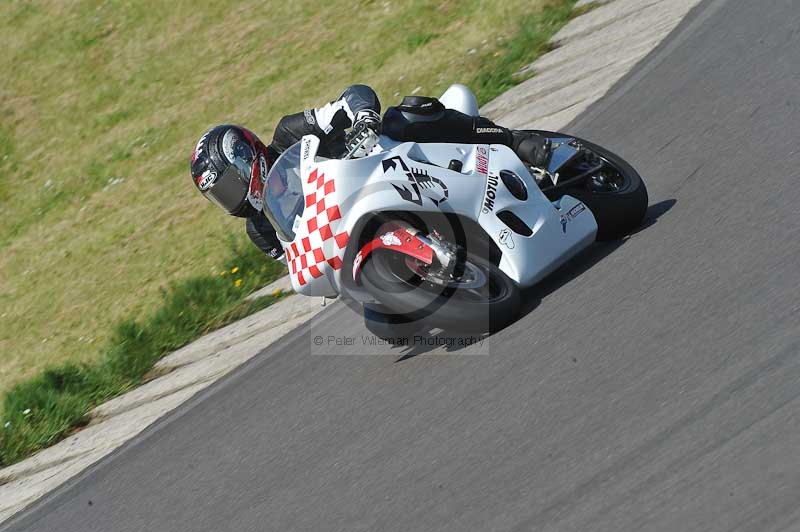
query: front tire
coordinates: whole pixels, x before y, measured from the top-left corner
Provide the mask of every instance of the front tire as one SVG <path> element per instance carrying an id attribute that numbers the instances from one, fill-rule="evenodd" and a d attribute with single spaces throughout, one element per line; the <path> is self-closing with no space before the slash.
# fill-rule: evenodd
<path id="1" fill-rule="evenodd" d="M 378 305 L 365 304 L 363 307 L 363 316 L 366 329 L 375 336 L 382 339 L 396 344 L 409 343 L 413 338 L 417 334 L 423 330 L 423 325 L 419 322 L 414 321 L 405 316 L 387 311 L 387 309 Z"/>
<path id="2" fill-rule="evenodd" d="M 373 252 L 362 266 L 361 277 L 364 288 L 387 308 L 416 320 L 424 320 L 427 324 L 445 329 L 467 330 L 480 333 L 497 331 L 510 324 L 518 317 L 521 306 L 521 297 L 518 285 L 495 265 L 479 256 L 467 254 L 465 265 L 465 277 L 470 271 L 477 280 L 482 276 L 486 281 L 478 287 L 479 281 L 474 282 L 469 288 L 447 287 L 426 281 L 409 267 L 405 255 L 382 248 Z"/>

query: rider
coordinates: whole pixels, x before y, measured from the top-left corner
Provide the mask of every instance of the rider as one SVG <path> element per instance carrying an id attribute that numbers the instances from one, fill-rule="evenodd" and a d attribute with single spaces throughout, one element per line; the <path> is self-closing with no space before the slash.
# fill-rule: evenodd
<path id="1" fill-rule="evenodd" d="M 368 130 L 381 134 L 381 106 L 375 91 L 366 85 L 354 85 L 345 89 L 337 99 L 317 109 L 311 109 L 285 116 L 279 121 L 270 144 L 266 145 L 254 134 L 243 127 L 232 125 L 219 125 L 208 130 L 197 143 L 191 158 L 191 173 L 195 185 L 204 196 L 233 216 L 246 218 L 246 231 L 252 242 L 273 259 L 281 259 L 283 250 L 274 230 L 261 210 L 263 205 L 263 184 L 268 170 L 282 152 L 300 140 L 304 135 L 313 134 L 322 139 L 318 152 L 321 156 L 333 158 L 344 154 L 349 144 L 357 140 Z M 504 128 L 483 117 L 474 117 L 446 108 L 436 98 L 405 97 L 400 106 L 388 108 L 383 120 L 383 132 L 396 140 L 403 141 L 490 144 L 503 144 L 511 147 L 524 162 L 539 167 L 546 165 L 550 155 L 550 141 L 534 134 Z M 424 116 L 422 120 L 409 123 L 404 117 L 409 113 Z"/>

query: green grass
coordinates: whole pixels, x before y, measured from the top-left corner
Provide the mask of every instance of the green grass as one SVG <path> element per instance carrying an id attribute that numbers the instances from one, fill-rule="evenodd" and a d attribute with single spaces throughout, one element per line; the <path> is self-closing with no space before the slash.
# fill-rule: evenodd
<path id="1" fill-rule="evenodd" d="M 242 294 L 276 275 L 261 255 L 238 237 L 233 254 L 227 242 L 244 231 L 242 221 L 225 216 L 198 195 L 188 179 L 188 157 L 199 135 L 212 124 L 239 122 L 268 140 L 279 116 L 330 100 L 350 83 L 372 84 L 386 107 L 410 93 L 438 95 L 455 81 L 472 86 L 482 104 L 520 80 L 513 73 L 546 49 L 546 41 L 570 16 L 574 0 L 360 1 L 357 17 L 350 16 L 353 4 L 342 0 L 281 2 L 227 1 L 201 7 L 187 0 L 166 1 L 80 0 L 73 2 L 12 0 L 0 4 L 0 70 L 14 74 L 0 77 L 0 270 L 0 384 L 5 428 L 0 427 L 0 463 L 10 463 L 56 441 L 83 423 L 91 406 L 141 383 L 157 358 L 206 332 L 271 302 L 242 303 Z M 237 289 L 228 273 L 235 264 L 248 274 Z M 413 34 L 396 21 L 413 22 Z"/>
<path id="2" fill-rule="evenodd" d="M 494 52 L 490 68 L 481 69 L 474 77 L 470 86 L 481 104 L 490 101 L 525 79 L 517 74 L 522 67 L 530 63 L 532 57 L 537 57 L 551 49 L 549 41 L 568 20 L 577 13 L 573 13 L 574 0 L 552 4 L 542 10 L 525 15 L 522 19 L 519 28 L 510 40 L 501 45 L 498 51 Z"/>
<path id="3" fill-rule="evenodd" d="M 404 42 L 405 46 L 407 52 L 412 52 L 418 48 L 426 45 L 439 36 L 437 33 L 416 33 L 410 35 L 406 37 Z"/>
<path id="4" fill-rule="evenodd" d="M 54 443 L 87 422 L 87 414 L 92 407 L 143 382 L 155 363 L 166 354 L 188 343 L 204 333 L 218 328 L 268 306 L 284 295 L 276 294 L 247 301 L 242 299 L 244 295 L 284 274 L 284 269 L 279 263 L 264 260 L 263 254 L 243 239 L 235 239 L 231 241 L 233 259 L 218 274 L 193 277 L 178 282 L 163 292 L 161 308 L 143 320 L 126 320 L 117 325 L 102 356 L 92 364 L 67 363 L 47 369 L 33 379 L 17 383 L 5 396 L 3 426 L 0 430 L 0 465 L 10 464 Z"/>

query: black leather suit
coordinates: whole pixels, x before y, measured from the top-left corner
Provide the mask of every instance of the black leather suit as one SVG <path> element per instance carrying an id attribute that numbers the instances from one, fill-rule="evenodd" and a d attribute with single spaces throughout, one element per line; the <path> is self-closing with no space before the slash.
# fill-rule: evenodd
<path id="1" fill-rule="evenodd" d="M 436 100 L 422 97 L 406 97 L 401 105 L 389 108 L 382 119 L 383 133 L 399 141 L 472 143 L 481 144 L 502 144 L 512 147 L 523 160 L 533 164 L 538 150 L 542 150 L 539 141 L 532 142 L 531 136 L 504 128 L 483 117 L 473 117 L 454 110 L 446 109 Z M 321 139 L 319 154 L 325 157 L 336 157 L 345 153 L 345 131 L 352 126 L 356 116 L 360 111 L 371 110 L 380 115 L 381 106 L 375 91 L 366 85 L 353 85 L 344 90 L 338 98 L 318 109 L 311 109 L 285 116 L 279 121 L 268 149 L 271 163 L 285 150 L 300 140 L 304 135 L 313 134 Z M 273 228 L 263 214 L 247 219 L 246 226 L 247 232 L 252 241 L 270 257 L 277 259 L 282 256 L 283 250 Z M 428 120 L 411 123 L 404 118 L 403 112 L 409 112 L 429 115 Z"/>

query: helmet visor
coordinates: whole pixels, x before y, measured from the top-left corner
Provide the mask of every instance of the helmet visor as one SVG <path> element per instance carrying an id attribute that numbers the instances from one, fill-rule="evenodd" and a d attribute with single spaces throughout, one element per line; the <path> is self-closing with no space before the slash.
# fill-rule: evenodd
<path id="1" fill-rule="evenodd" d="M 226 134 L 222 142 L 222 151 L 229 163 L 225 171 L 208 185 L 208 188 L 204 192 L 207 198 L 231 214 L 235 214 L 239 211 L 246 200 L 250 185 L 255 154 L 249 143 L 239 136 Z"/>
<path id="2" fill-rule="evenodd" d="M 233 165 L 229 165 L 225 172 L 215 180 L 209 189 L 204 192 L 207 198 L 230 214 L 236 213 L 241 207 L 247 196 L 249 180 L 245 180 L 245 176 L 241 172 L 239 168 Z"/>

